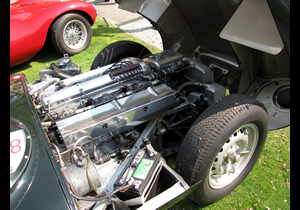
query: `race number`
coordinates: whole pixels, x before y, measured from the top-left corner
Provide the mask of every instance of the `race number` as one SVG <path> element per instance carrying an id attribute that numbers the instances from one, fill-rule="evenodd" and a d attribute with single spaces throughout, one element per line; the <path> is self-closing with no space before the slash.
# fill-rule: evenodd
<path id="1" fill-rule="evenodd" d="M 18 130 L 10 133 L 10 173 L 14 173 L 17 169 L 21 162 L 24 157 L 24 155 L 26 147 L 26 138 L 23 128 L 22 130 Z"/>

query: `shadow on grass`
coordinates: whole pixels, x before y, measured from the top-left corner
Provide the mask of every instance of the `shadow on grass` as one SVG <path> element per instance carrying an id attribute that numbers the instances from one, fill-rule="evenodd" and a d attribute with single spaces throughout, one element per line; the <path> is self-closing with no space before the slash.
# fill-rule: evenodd
<path id="1" fill-rule="evenodd" d="M 32 58 L 24 63 L 11 68 L 10 69 L 10 75 L 16 74 L 19 72 L 32 67 L 31 64 L 32 62 L 45 63 L 49 63 L 57 60 L 63 57 L 64 56 L 59 53 L 58 53 L 52 45 L 52 44 L 48 39 L 45 44 L 41 50 Z M 122 30 L 118 28 L 112 27 L 106 27 L 105 28 L 103 24 L 95 23 L 98 25 L 94 25 L 92 28 L 93 37 L 105 37 L 110 38 L 114 37 L 114 34 L 127 33 Z"/>
<path id="2" fill-rule="evenodd" d="M 112 34 L 121 33 L 126 33 L 126 32 L 119 28 L 111 27 L 104 27 L 106 26 L 102 24 L 98 24 L 92 28 L 93 37 L 96 36 L 108 37 L 112 37 L 114 35 Z"/>
<path id="3" fill-rule="evenodd" d="M 185 209 L 198 210 L 202 209 L 202 208 L 210 206 L 211 204 L 204 205 L 200 205 L 196 203 L 189 198 L 189 196 L 188 196 L 184 198 L 172 206 L 173 207 L 168 208 L 168 210 L 181 210 Z"/>
<path id="4" fill-rule="evenodd" d="M 32 67 L 31 64 L 32 62 L 47 63 L 54 62 L 52 61 L 57 60 L 63 57 L 64 56 L 59 53 L 58 53 L 52 45 L 46 42 L 45 44 L 39 52 L 32 58 L 24 63 L 21 64 L 10 68 L 10 74 L 17 74 L 18 72 Z"/>

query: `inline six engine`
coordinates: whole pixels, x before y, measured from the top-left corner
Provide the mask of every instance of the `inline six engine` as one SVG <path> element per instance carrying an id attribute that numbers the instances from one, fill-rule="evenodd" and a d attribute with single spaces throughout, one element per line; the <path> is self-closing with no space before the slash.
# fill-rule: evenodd
<path id="1" fill-rule="evenodd" d="M 80 68 L 66 55 L 55 64 L 48 68 L 39 72 L 41 78 L 29 85 L 29 91 L 54 154 L 69 184 L 74 198 L 84 201 L 84 196 L 94 191 L 100 199 L 104 192 L 112 192 L 116 193 L 128 186 L 122 183 L 130 183 L 137 190 L 125 195 L 117 196 L 124 201 L 132 200 L 136 197 L 143 197 L 143 199 L 125 203 L 129 205 L 138 205 L 144 203 L 148 196 L 144 189 L 152 188 L 131 178 L 134 171 L 131 170 L 136 162 L 142 164 L 141 158 L 147 153 L 154 163 L 160 161 L 160 155 L 164 156 L 178 151 L 178 145 L 173 146 L 174 140 L 173 136 L 179 139 L 179 144 L 189 127 L 201 112 L 213 102 L 225 95 L 225 87 L 214 82 L 213 73 L 210 68 L 199 62 L 175 52 L 167 50 L 159 54 L 149 56 L 143 59 L 135 58 L 125 58 L 118 62 L 101 67 L 82 74 Z M 162 134 L 173 139 L 168 146 L 168 140 L 162 141 Z M 127 161 L 129 156 L 133 160 Z"/>

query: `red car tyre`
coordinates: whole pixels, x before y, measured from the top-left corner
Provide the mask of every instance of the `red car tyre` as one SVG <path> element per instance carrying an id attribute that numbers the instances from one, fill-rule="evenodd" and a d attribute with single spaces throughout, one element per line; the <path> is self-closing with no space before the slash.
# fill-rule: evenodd
<path id="1" fill-rule="evenodd" d="M 62 16 L 55 21 L 51 28 L 51 40 L 56 50 L 62 54 L 66 54 L 73 55 L 77 54 L 87 49 L 91 43 L 92 35 L 92 31 L 91 26 L 87 19 L 80 15 L 76 13 L 69 13 Z"/>

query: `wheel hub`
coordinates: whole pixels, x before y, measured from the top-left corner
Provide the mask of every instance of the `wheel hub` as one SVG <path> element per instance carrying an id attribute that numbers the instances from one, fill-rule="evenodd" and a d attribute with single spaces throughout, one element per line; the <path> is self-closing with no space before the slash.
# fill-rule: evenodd
<path id="1" fill-rule="evenodd" d="M 234 164 L 240 160 L 241 158 L 241 156 L 239 150 L 235 150 L 231 152 L 229 156 L 229 163 L 230 161 L 233 165 Z"/>
<path id="2" fill-rule="evenodd" d="M 255 150 L 257 144 L 258 136 L 258 129 L 256 125 L 250 123 L 240 127 L 237 131 L 233 133 L 230 137 L 224 144 L 219 151 L 212 165 L 209 179 L 209 183 L 212 188 L 221 188 L 229 184 L 236 179 L 238 175 L 242 172 L 250 160 Z"/>
<path id="3" fill-rule="evenodd" d="M 75 29 L 70 29 L 69 33 L 69 37 L 74 39 L 75 37 L 75 40 L 78 36 Z"/>
<path id="4" fill-rule="evenodd" d="M 87 33 L 86 28 L 82 22 L 75 20 L 71 20 L 73 21 L 68 22 L 65 27 L 64 30 L 64 39 L 65 43 L 69 48 L 73 49 L 77 49 L 81 47 L 85 42 L 85 41 L 87 38 Z"/>

